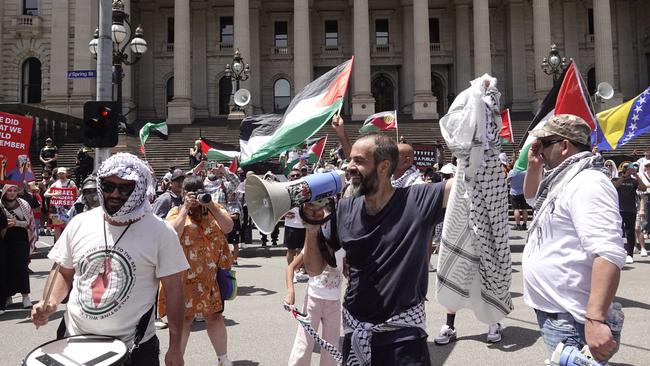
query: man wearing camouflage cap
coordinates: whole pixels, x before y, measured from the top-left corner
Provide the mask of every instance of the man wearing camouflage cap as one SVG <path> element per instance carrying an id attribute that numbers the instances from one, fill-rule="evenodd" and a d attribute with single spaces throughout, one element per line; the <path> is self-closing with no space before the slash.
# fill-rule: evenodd
<path id="1" fill-rule="evenodd" d="M 535 209 L 535 216 L 530 226 L 528 239 L 523 255 L 524 301 L 535 310 L 546 348 L 546 357 L 550 358 L 557 345 L 561 342 L 581 348 L 584 344 L 588 345 L 593 356 L 601 362 L 609 359 L 618 347 L 621 332 L 611 331 L 608 323 L 611 305 L 619 283 L 621 269 L 625 263 L 625 252 L 621 235 L 621 219 L 618 208 L 617 192 L 606 175 L 602 157 L 591 153 L 590 138 L 591 128 L 581 117 L 566 114 L 552 116 L 542 128 L 530 132 L 536 139 L 528 154 L 528 167 L 524 183 L 524 195 Z"/>

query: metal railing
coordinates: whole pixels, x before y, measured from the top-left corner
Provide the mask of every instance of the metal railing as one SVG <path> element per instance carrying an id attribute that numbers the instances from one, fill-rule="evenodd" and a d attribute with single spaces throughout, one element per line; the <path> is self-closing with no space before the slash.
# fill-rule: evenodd
<path id="1" fill-rule="evenodd" d="M 430 43 L 430 51 L 433 52 L 440 52 L 442 48 L 441 45 L 441 43 Z"/>

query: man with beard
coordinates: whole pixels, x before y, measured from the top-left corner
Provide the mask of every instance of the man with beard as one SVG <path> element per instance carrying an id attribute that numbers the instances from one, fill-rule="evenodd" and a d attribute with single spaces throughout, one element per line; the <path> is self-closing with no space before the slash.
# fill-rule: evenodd
<path id="1" fill-rule="evenodd" d="M 392 139 L 383 135 L 371 134 L 362 137 L 353 144 L 348 171 L 352 177 L 360 177 L 360 196 L 342 199 L 328 224 L 322 227 L 307 225 L 304 255 L 305 265 L 310 276 L 319 275 L 327 265 L 336 266 L 333 253 L 341 247 L 346 250 L 346 258 L 349 268 L 349 282 L 343 306 L 343 320 L 345 335 L 343 346 L 344 362 L 363 365 L 430 365 L 425 322 L 424 301 L 427 293 L 428 279 L 427 252 L 435 224 L 443 219 L 444 211 L 453 182 L 417 185 L 403 188 L 393 188 L 390 178 L 399 162 L 398 147 Z M 304 214 L 311 219 L 321 219 L 324 215 L 323 209 L 313 205 L 305 205 Z"/>
<path id="2" fill-rule="evenodd" d="M 163 219 L 165 219 L 171 208 L 179 206 L 183 203 L 182 192 L 182 186 L 185 176 L 185 175 L 181 169 L 175 169 L 169 174 L 170 182 L 167 191 L 157 197 L 153 204 L 153 211 L 155 215 Z"/>
<path id="3" fill-rule="evenodd" d="M 155 194 L 154 177 L 148 166 L 135 156 L 127 153 L 118 153 L 105 161 L 97 172 L 97 187 L 100 207 L 77 215 L 69 224 L 50 252 L 49 258 L 56 262 L 45 286 L 45 293 L 51 287 L 51 295 L 45 304 L 42 299 L 32 310 L 32 321 L 37 326 L 44 325 L 71 288 L 67 310 L 64 316 L 68 335 L 93 334 L 112 336 L 121 339 L 131 351 L 129 365 L 159 365 L 159 343 L 155 333 L 152 314 L 158 282 L 162 282 L 166 290 L 170 337 L 169 348 L 165 358 L 166 365 L 182 365 L 181 332 L 184 312 L 183 289 L 180 273 L 189 267 L 175 231 L 161 219 L 153 214 L 149 199 Z"/>

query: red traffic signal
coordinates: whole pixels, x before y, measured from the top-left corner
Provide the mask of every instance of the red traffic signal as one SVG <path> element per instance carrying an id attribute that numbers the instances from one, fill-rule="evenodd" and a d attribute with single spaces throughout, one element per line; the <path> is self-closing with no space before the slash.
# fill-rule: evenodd
<path id="1" fill-rule="evenodd" d="M 88 147 L 107 148 L 116 146 L 118 141 L 118 131 L 119 119 L 118 106 L 117 102 L 95 101 L 91 101 L 84 104 L 84 114 L 83 131 L 84 145 Z"/>
<path id="2" fill-rule="evenodd" d="M 109 118 L 111 110 L 111 109 L 105 106 L 101 106 L 103 107 L 100 107 L 100 111 L 99 113 L 102 118 Z"/>

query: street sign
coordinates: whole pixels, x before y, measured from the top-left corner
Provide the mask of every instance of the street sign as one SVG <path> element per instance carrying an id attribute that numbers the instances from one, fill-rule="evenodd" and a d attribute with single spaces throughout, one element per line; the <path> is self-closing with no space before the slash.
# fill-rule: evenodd
<path id="1" fill-rule="evenodd" d="M 96 70 L 74 70 L 72 71 L 68 71 L 67 75 L 68 79 L 83 78 L 96 78 Z"/>

